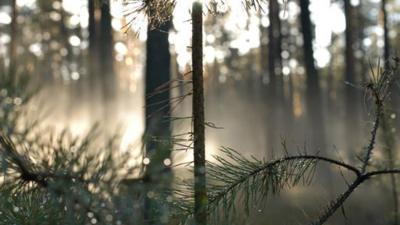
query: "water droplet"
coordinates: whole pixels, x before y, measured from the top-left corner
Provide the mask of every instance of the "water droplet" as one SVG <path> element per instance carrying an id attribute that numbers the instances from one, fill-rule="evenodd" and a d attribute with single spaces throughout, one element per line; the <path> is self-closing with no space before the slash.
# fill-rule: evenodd
<path id="1" fill-rule="evenodd" d="M 91 212 L 88 212 L 87 215 L 90 219 L 91 218 L 95 215 Z"/>
<path id="2" fill-rule="evenodd" d="M 392 119 L 395 119 L 396 117 L 396 113 L 395 115 L 394 113 L 390 115 L 391 120 Z"/>
<path id="3" fill-rule="evenodd" d="M 81 75 L 77 72 L 73 72 L 71 75 L 72 80 L 76 80 L 74 81 L 79 80 L 80 76 Z"/>
<path id="4" fill-rule="evenodd" d="M 107 215 L 106 217 L 106 221 L 111 222 L 113 220 L 113 216 L 111 215 Z"/>
<path id="5" fill-rule="evenodd" d="M 17 98 L 14 99 L 14 104 L 17 105 L 17 106 L 22 104 L 22 99 L 17 97 Z"/>
<path id="6" fill-rule="evenodd" d="M 17 213 L 18 211 L 19 213 L 19 208 L 15 206 L 13 209 L 13 212 Z"/>
<path id="7" fill-rule="evenodd" d="M 7 89 L 3 89 L 0 91 L 0 95 L 3 96 L 7 96 L 8 92 Z"/>
<path id="8" fill-rule="evenodd" d="M 150 159 L 146 157 L 146 158 L 143 159 L 143 164 L 145 165 L 149 165 L 150 163 Z"/>
<path id="9" fill-rule="evenodd" d="M 171 163 L 171 159 L 167 158 L 166 159 L 165 158 L 163 162 L 165 166 L 171 166 L 172 162 Z"/>
<path id="10" fill-rule="evenodd" d="M 69 43 L 73 46 L 75 47 L 80 46 L 81 42 L 81 40 L 78 36 L 74 35 L 72 35 L 69 39 Z"/>
<path id="11" fill-rule="evenodd" d="M 154 198 L 155 197 L 155 193 L 151 191 L 150 190 L 147 194 L 147 197 L 150 198 Z"/>

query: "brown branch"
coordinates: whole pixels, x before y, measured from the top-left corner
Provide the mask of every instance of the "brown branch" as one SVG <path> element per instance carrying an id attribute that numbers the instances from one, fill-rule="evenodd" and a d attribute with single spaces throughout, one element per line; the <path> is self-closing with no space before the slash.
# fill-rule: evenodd
<path id="1" fill-rule="evenodd" d="M 339 196 L 336 200 L 332 201 L 325 212 L 319 217 L 317 221 L 313 222 L 312 225 L 321 225 L 325 223 L 344 203 L 348 198 L 357 188 L 359 186 L 365 182 L 367 180 L 373 177 L 381 175 L 400 175 L 400 169 L 390 169 L 388 170 L 380 170 L 367 173 L 358 176 L 354 182 L 350 185 L 344 193 Z"/>
<path id="2" fill-rule="evenodd" d="M 325 212 L 319 217 L 317 221 L 313 222 L 312 225 L 321 225 L 325 223 L 344 203 L 348 198 L 356 189 L 356 188 L 364 182 L 367 178 L 363 176 L 359 176 L 347 189 L 344 193 L 340 195 L 337 199 L 331 202 Z"/>
<path id="3" fill-rule="evenodd" d="M 391 78 L 384 72 L 378 80 L 374 81 L 367 86 L 367 90 L 371 92 L 375 102 L 376 109 L 375 114 L 375 118 L 372 130 L 371 129 L 369 143 L 366 149 L 365 157 L 362 162 L 361 172 L 357 174 L 357 177 L 353 183 L 348 187 L 346 191 L 330 203 L 327 208 L 322 214 L 316 221 L 311 224 L 316 225 L 321 225 L 325 223 L 344 203 L 348 198 L 356 189 L 360 185 L 365 181 L 374 176 L 382 175 L 387 174 L 395 174 L 400 173 L 400 170 L 393 169 L 391 170 L 383 170 L 366 173 L 375 145 L 377 137 L 378 130 L 380 126 L 380 119 L 383 114 L 383 110 L 384 102 L 387 92 L 385 85 L 391 82 Z"/>
<path id="4" fill-rule="evenodd" d="M 371 131 L 371 134 L 370 141 L 367 147 L 365 158 L 364 158 L 361 171 L 362 171 L 363 174 L 365 172 L 367 167 L 369 164 L 370 159 L 375 146 L 377 135 L 378 130 L 380 125 L 380 119 L 383 112 L 383 103 L 379 96 L 379 94 L 375 92 L 374 92 L 376 107 L 377 107 L 376 112 L 375 119 L 373 127 Z"/>

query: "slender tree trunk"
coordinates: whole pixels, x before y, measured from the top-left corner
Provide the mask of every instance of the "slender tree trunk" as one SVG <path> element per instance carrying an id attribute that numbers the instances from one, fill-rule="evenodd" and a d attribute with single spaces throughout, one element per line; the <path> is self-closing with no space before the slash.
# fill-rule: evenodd
<path id="1" fill-rule="evenodd" d="M 358 27 L 357 32 L 358 30 L 358 46 L 361 53 L 364 57 L 367 53 L 367 52 L 364 45 L 363 46 L 363 41 L 365 37 L 366 19 L 363 13 L 364 6 L 362 1 L 361 0 L 359 4 L 356 8 L 358 23 Z M 362 83 L 366 83 L 366 82 L 368 78 L 368 64 L 365 59 L 362 58 L 358 61 L 360 61 L 359 71 L 361 76 L 360 79 Z"/>
<path id="2" fill-rule="evenodd" d="M 325 144 L 325 135 L 323 115 L 321 107 L 321 92 L 319 82 L 319 77 L 318 72 L 315 66 L 314 54 L 313 47 L 313 30 L 311 21 L 310 16 L 309 4 L 310 4 L 309 0 L 300 0 L 300 10 L 301 8 L 300 16 L 303 39 L 303 54 L 305 66 L 306 74 L 306 82 L 307 86 L 306 93 L 307 109 L 308 111 L 307 116 L 308 120 L 309 130 L 311 130 L 311 137 L 314 143 L 320 147 Z"/>
<path id="3" fill-rule="evenodd" d="M 195 1 L 192 7 L 192 61 L 193 71 L 192 75 L 193 83 L 193 122 L 194 154 L 194 165 L 195 187 L 194 186 L 195 194 L 195 203 L 194 216 L 196 225 L 207 225 L 207 203 L 208 201 L 206 185 L 206 173 L 205 142 L 205 126 L 204 103 L 203 62 L 203 7 L 201 2 Z"/>
<path id="4" fill-rule="evenodd" d="M 279 4 L 277 0 L 269 0 L 269 16 L 270 24 L 268 32 L 269 39 L 268 48 L 269 46 L 268 53 L 269 57 L 268 58 L 268 68 L 270 76 L 271 84 L 270 82 L 271 91 L 275 98 L 277 98 L 276 101 L 282 104 L 282 100 L 283 96 L 283 88 L 282 65 L 282 59 L 281 55 L 282 51 L 282 42 L 281 25 L 281 21 L 279 15 L 280 10 L 279 8 Z"/>
<path id="5" fill-rule="evenodd" d="M 393 137 L 394 133 L 391 132 L 392 128 L 390 124 L 390 119 L 386 112 L 382 119 L 383 123 L 382 122 L 382 127 L 384 135 L 385 151 L 386 149 L 389 165 L 391 169 L 395 166 L 395 162 L 396 156 L 393 151 L 395 147 L 395 140 Z M 387 13 L 386 4 L 386 0 L 382 0 L 381 5 L 382 23 L 384 31 L 384 54 L 385 68 L 389 70 L 390 62 L 390 51 L 391 45 L 390 45 L 388 24 L 387 17 L 388 17 Z M 393 224 L 398 225 L 399 223 L 400 210 L 399 209 L 399 202 L 398 198 L 399 196 L 397 188 L 397 180 L 395 175 L 391 174 L 390 177 L 391 186 L 392 190 L 394 211 Z M 397 105 L 395 99 L 396 101 L 397 95 L 393 94 L 392 99 L 393 97 L 392 103 L 395 110 Z M 392 87 L 392 93 L 395 93 L 395 87 Z"/>
<path id="6" fill-rule="evenodd" d="M 354 13 L 354 8 L 351 4 L 351 0 L 344 0 L 344 8 L 346 20 L 345 41 L 345 90 L 346 124 L 346 129 L 348 140 L 347 140 L 350 150 L 357 146 L 357 142 L 356 142 L 359 137 L 358 126 L 360 122 L 360 118 L 358 117 L 359 105 L 358 95 L 357 90 L 354 86 L 355 86 L 357 81 L 355 75 L 355 69 L 356 61 L 354 53 L 355 38 Z"/>
<path id="7" fill-rule="evenodd" d="M 268 49 L 263 49 L 268 51 L 267 55 L 268 57 L 267 70 L 269 75 L 268 94 L 267 98 L 268 103 L 267 107 L 268 113 L 267 125 L 268 131 L 268 136 L 270 148 L 276 148 L 280 139 L 275 135 L 283 132 L 282 129 L 285 125 L 281 122 L 283 118 L 284 97 L 283 88 L 282 65 L 282 59 L 281 54 L 282 50 L 281 41 L 282 43 L 281 24 L 279 16 L 280 8 L 277 0 L 269 0 L 269 20 L 270 22 L 268 30 Z"/>
<path id="8" fill-rule="evenodd" d="M 100 61 L 101 71 L 102 81 L 104 90 L 104 97 L 106 101 L 112 99 L 113 93 L 114 79 L 114 75 L 113 60 L 114 62 L 113 53 L 113 33 L 111 23 L 112 17 L 110 13 L 110 2 L 106 2 L 101 5 L 100 31 Z"/>
<path id="9" fill-rule="evenodd" d="M 96 11 L 98 11 L 97 4 L 97 0 L 88 0 L 88 13 L 89 17 L 88 30 L 89 35 L 88 36 L 89 47 L 88 48 L 88 63 L 89 61 L 88 70 L 88 74 L 86 82 L 87 92 L 87 99 L 89 103 L 89 112 L 93 115 L 98 115 L 91 119 L 93 123 L 96 122 L 101 114 L 98 113 L 100 109 L 100 100 L 99 96 L 101 96 L 100 91 L 100 55 L 100 48 L 99 28 L 100 26 L 98 18 L 96 18 Z"/>
<path id="10" fill-rule="evenodd" d="M 384 55 L 385 64 L 386 66 L 389 61 L 390 53 L 390 44 L 389 35 L 387 14 L 386 3 L 387 2 L 386 0 L 382 0 L 381 2 L 381 6 L 382 20 L 384 32 Z"/>
<path id="11" fill-rule="evenodd" d="M 95 81 L 94 77 L 97 72 L 96 70 L 97 56 L 96 50 L 98 46 L 97 45 L 96 25 L 95 10 L 96 12 L 95 4 L 95 0 L 88 0 L 88 5 L 89 23 L 88 27 L 89 37 L 88 36 L 89 42 L 89 81 L 92 86 Z"/>
<path id="12" fill-rule="evenodd" d="M 111 24 L 112 18 L 110 11 L 110 2 L 108 1 L 101 5 L 100 31 L 100 39 L 99 48 L 100 52 L 99 57 L 100 68 L 101 70 L 99 75 L 100 77 L 102 90 L 103 104 L 104 110 L 103 110 L 106 126 L 111 125 L 109 120 L 112 115 L 115 102 L 116 90 L 116 80 L 114 72 L 113 36 L 113 32 Z"/>
<path id="13" fill-rule="evenodd" d="M 353 18 L 354 11 L 354 7 L 351 5 L 350 0 L 344 0 L 344 4 L 346 20 L 345 40 L 346 44 L 345 49 L 345 75 L 346 81 L 352 84 L 354 84 L 355 80 L 355 75 L 354 64 L 355 60 L 354 51 L 354 33 L 353 31 L 354 27 L 353 22 L 354 24 L 354 16 Z"/>
<path id="14" fill-rule="evenodd" d="M 281 44 L 282 40 L 281 27 L 281 22 L 279 16 L 279 4 L 277 0 L 269 0 L 269 18 L 270 22 L 269 31 L 269 45 L 268 43 L 269 48 L 268 55 L 269 53 L 268 62 L 268 69 L 270 76 L 271 91 L 273 91 L 273 94 L 278 98 L 282 97 L 283 91 L 282 66 L 282 59 L 281 55 L 282 49 Z"/>
<path id="15" fill-rule="evenodd" d="M 16 79 L 17 79 L 16 68 L 16 62 L 15 64 L 16 56 L 17 36 L 17 13 L 18 15 L 17 9 L 16 0 L 11 0 L 12 16 L 11 15 L 12 18 L 10 30 L 10 35 L 11 39 L 9 49 L 9 60 L 10 60 L 8 73 L 9 73 L 10 82 L 15 83 Z"/>

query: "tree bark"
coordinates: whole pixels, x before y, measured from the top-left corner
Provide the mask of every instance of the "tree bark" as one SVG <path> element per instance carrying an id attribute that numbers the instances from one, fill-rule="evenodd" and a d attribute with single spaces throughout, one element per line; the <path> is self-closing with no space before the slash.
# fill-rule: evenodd
<path id="1" fill-rule="evenodd" d="M 194 217 L 196 225 L 207 225 L 207 203 L 208 201 L 206 185 L 206 172 L 205 143 L 205 126 L 204 103 L 203 62 L 203 7 L 201 2 L 195 1 L 192 7 L 192 61 L 193 71 L 192 75 L 193 83 L 193 122 L 194 154 L 195 197 L 195 202 Z"/>

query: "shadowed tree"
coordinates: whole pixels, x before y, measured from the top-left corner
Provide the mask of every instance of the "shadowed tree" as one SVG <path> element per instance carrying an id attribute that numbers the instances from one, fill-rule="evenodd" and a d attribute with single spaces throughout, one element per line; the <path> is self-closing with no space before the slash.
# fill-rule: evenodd
<path id="1" fill-rule="evenodd" d="M 159 171 L 165 171 L 164 168 L 168 165 L 164 165 L 164 160 L 170 160 L 171 156 L 171 149 L 170 138 L 171 134 L 170 127 L 170 87 L 169 83 L 171 78 L 171 57 L 169 49 L 169 43 L 168 36 L 172 21 L 167 21 L 155 29 L 149 25 L 147 34 L 146 51 L 146 67 L 145 88 L 146 98 L 145 102 L 146 106 L 146 157 L 150 159 L 150 163 L 146 168 L 146 182 L 152 186 L 151 189 L 155 187 L 160 188 L 166 187 L 170 184 L 171 175 L 169 171 L 160 174 Z M 157 209 L 157 201 L 146 198 L 145 220 L 152 218 L 159 218 L 162 216 L 152 213 L 152 209 Z M 161 185 L 164 187 L 156 187 Z M 162 91 L 158 91 L 162 88 Z M 156 221 L 154 224 L 158 224 Z"/>
<path id="2" fill-rule="evenodd" d="M 394 168 L 396 163 L 397 154 L 395 152 L 396 144 L 396 140 L 394 137 L 395 133 L 391 132 L 393 129 L 391 118 L 390 116 L 391 112 L 388 110 L 382 117 L 383 141 L 385 145 L 384 149 L 386 153 L 388 164 L 390 168 Z M 390 51 L 391 47 L 389 35 L 388 19 L 387 4 L 387 0 L 381 0 L 381 11 L 382 25 L 384 33 L 383 35 L 384 39 L 384 49 L 383 53 L 385 66 L 385 69 L 390 69 Z M 400 217 L 397 183 L 397 177 L 392 174 L 390 176 L 391 188 L 393 200 L 393 225 L 399 225 L 399 215 Z M 397 109 L 398 103 L 398 94 L 396 94 L 396 85 L 392 85 L 391 89 L 392 95 L 392 100 L 391 104 L 394 109 Z"/>
<path id="3" fill-rule="evenodd" d="M 345 72 L 344 76 L 345 82 L 345 110 L 346 129 L 348 140 L 347 139 L 348 147 L 351 149 L 355 147 L 357 143 L 355 142 L 358 136 L 358 127 L 360 119 L 358 115 L 359 109 L 358 92 L 356 88 L 354 87 L 356 82 L 357 82 L 355 69 L 356 61 L 354 49 L 355 43 L 355 28 L 355 9 L 350 0 L 344 0 L 344 9 L 346 21 L 345 38 Z"/>
<path id="4" fill-rule="evenodd" d="M 268 110 L 270 115 L 268 117 L 268 136 L 271 148 L 274 148 L 278 145 L 279 138 L 275 135 L 281 133 L 281 129 L 278 126 L 278 133 L 277 130 L 277 126 L 282 123 L 277 122 L 281 120 L 283 115 L 282 111 L 284 103 L 283 94 L 282 60 L 281 54 L 282 50 L 282 42 L 281 23 L 279 15 L 280 10 L 280 6 L 277 0 L 269 0 L 269 20 L 270 22 L 268 30 L 268 64 L 267 62 L 268 67 L 267 69 L 269 76 L 268 94 L 267 98 L 268 102 Z"/>
<path id="5" fill-rule="evenodd" d="M 321 91 L 319 81 L 319 77 L 318 72 L 315 65 L 313 45 L 313 26 L 310 17 L 310 12 L 309 8 L 310 0 L 300 0 L 300 20 L 302 32 L 303 40 L 303 55 L 305 67 L 306 75 L 306 85 L 307 87 L 306 92 L 307 114 L 309 129 L 311 131 L 312 143 L 316 143 L 318 146 L 316 147 L 322 147 L 325 143 L 325 135 L 323 115 L 321 107 Z"/>
<path id="6" fill-rule="evenodd" d="M 99 56 L 100 72 L 98 75 L 100 78 L 100 83 L 102 90 L 102 95 L 104 103 L 104 118 L 106 121 L 113 115 L 109 115 L 113 112 L 112 105 L 115 100 L 116 82 L 116 78 L 114 72 L 113 36 L 113 32 L 111 24 L 112 18 L 110 11 L 110 3 L 111 2 L 107 1 L 101 4 L 101 8 L 99 40 Z"/>
<path id="7" fill-rule="evenodd" d="M 102 93 L 103 84 L 102 81 L 106 76 L 105 72 L 102 68 L 111 62 L 109 62 L 105 65 L 102 63 L 106 60 L 105 58 L 113 60 L 110 56 L 101 57 L 102 49 L 100 36 L 102 31 L 100 25 L 100 17 L 99 19 L 101 1 L 95 0 L 88 0 L 88 40 L 87 65 L 87 69 L 88 73 L 86 79 L 80 82 L 85 82 L 84 86 L 88 89 L 85 97 L 86 97 L 89 104 L 89 110 L 90 114 L 95 115 L 91 119 L 92 123 L 98 122 L 98 120 L 103 118 L 107 112 L 107 108 L 103 110 L 101 107 L 106 106 L 101 104 L 101 103 L 106 101 L 101 94 L 105 95 L 105 92 Z"/>
<path id="8" fill-rule="evenodd" d="M 8 73 L 11 79 L 11 82 L 15 82 L 17 78 L 16 69 L 16 57 L 17 37 L 17 16 L 18 16 L 16 0 L 11 0 L 11 7 L 12 11 L 11 18 L 12 20 L 10 26 L 10 34 L 11 40 L 10 38 L 9 53 L 9 69 Z"/>
<path id="9" fill-rule="evenodd" d="M 96 50 L 98 46 L 97 47 L 96 22 L 95 13 L 96 11 L 95 0 L 88 0 L 88 13 L 89 17 L 88 30 L 89 34 L 88 38 L 89 40 L 89 81 L 91 85 L 93 85 L 95 81 L 95 75 L 97 74 L 96 67 L 96 62 L 98 58 L 98 55 Z"/>
<path id="10" fill-rule="evenodd" d="M 280 10 L 279 8 L 279 4 L 277 0 L 269 0 L 269 19 L 270 23 L 268 31 L 269 42 L 268 43 L 268 70 L 270 78 L 270 85 L 271 93 L 274 97 L 278 98 L 278 102 L 283 94 L 282 68 L 282 58 L 281 56 L 282 48 L 281 44 L 282 40 L 281 27 L 281 23 L 279 15 Z"/>
<path id="11" fill-rule="evenodd" d="M 387 0 L 381 0 L 381 11 L 382 23 L 384 34 L 384 53 L 385 67 L 388 62 L 389 62 L 390 53 L 391 45 L 390 47 L 389 31 L 388 24 L 387 5 Z"/>

